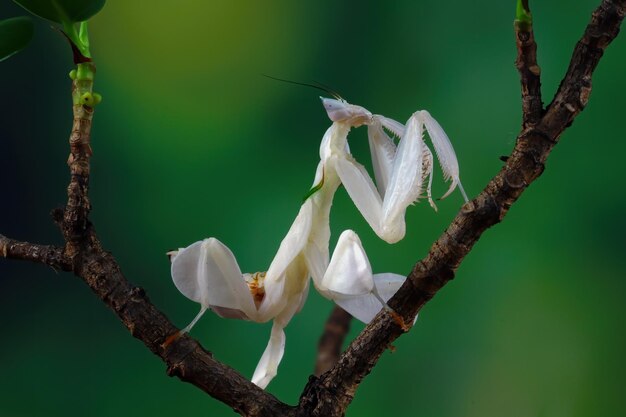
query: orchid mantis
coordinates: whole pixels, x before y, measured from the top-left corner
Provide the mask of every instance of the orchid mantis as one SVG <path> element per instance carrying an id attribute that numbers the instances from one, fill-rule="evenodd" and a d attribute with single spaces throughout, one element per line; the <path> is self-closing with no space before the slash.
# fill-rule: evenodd
<path id="1" fill-rule="evenodd" d="M 427 193 L 430 203 L 430 182 L 432 178 L 432 155 L 422 140 L 424 125 L 429 133 L 443 167 L 444 175 L 453 180 L 448 194 L 458 185 L 462 190 L 458 176 L 458 164 L 450 143 L 442 129 L 427 112 L 417 112 L 409 120 L 406 127 L 390 119 L 372 114 L 362 107 L 351 105 L 342 100 L 322 99 L 327 112 L 333 123 L 324 135 L 320 148 L 320 158 L 312 188 L 277 252 L 266 273 L 242 274 L 233 253 L 215 238 L 206 239 L 172 253 L 172 277 L 177 288 L 188 298 L 201 304 L 201 311 L 183 331 L 188 332 L 209 308 L 222 317 L 264 322 L 274 319 L 270 339 L 252 378 L 253 383 L 265 388 L 275 375 L 284 352 L 285 340 L 284 327 L 302 307 L 307 297 L 310 276 L 321 294 L 334 301 L 358 319 L 367 323 L 381 310 L 405 280 L 404 276 L 389 273 L 374 275 L 366 254 L 356 233 L 349 230 L 342 232 L 331 259 L 329 255 L 329 218 L 333 197 L 342 182 L 357 207 L 377 234 L 391 244 L 403 238 L 405 231 L 404 214 L 407 207 L 423 194 L 425 177 L 430 176 Z M 347 139 L 350 128 L 368 124 L 370 143 L 378 189 L 366 171 L 350 154 Z M 401 138 L 398 148 L 382 128 Z"/>

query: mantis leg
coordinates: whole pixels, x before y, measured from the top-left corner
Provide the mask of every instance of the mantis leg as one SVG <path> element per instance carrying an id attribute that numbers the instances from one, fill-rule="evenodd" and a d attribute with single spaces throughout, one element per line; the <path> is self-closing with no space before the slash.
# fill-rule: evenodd
<path id="1" fill-rule="evenodd" d="M 329 298 L 356 318 L 367 323 L 384 307 L 388 308 L 386 303 L 400 287 L 405 280 L 404 276 L 389 273 L 373 275 L 369 261 L 358 236 L 352 230 L 346 230 L 341 235 L 329 264 L 322 278 L 312 276 L 321 294 Z"/>
<path id="2" fill-rule="evenodd" d="M 313 212 L 313 206 L 310 199 L 304 203 L 281 244 L 267 272 L 264 283 L 265 293 L 264 299 L 259 308 L 259 314 L 264 317 L 275 317 L 285 306 L 285 294 L 297 291 L 293 286 L 303 285 L 308 278 L 308 272 L 305 268 L 305 263 L 301 254 L 307 244 L 311 232 Z"/>
<path id="3" fill-rule="evenodd" d="M 321 280 L 319 287 L 333 299 L 348 296 L 355 296 L 369 294 L 374 288 L 371 266 L 357 234 L 351 230 L 346 230 L 341 234 L 328 266 Z"/>
<path id="4" fill-rule="evenodd" d="M 415 113 L 412 117 L 417 119 L 420 124 L 425 127 L 432 142 L 434 147 L 444 174 L 444 180 L 452 180 L 449 190 L 440 198 L 442 199 L 447 196 L 458 186 L 465 201 L 469 201 L 461 183 L 459 177 L 459 167 L 455 152 L 447 135 L 439 123 L 432 117 L 428 111 L 423 110 Z M 405 127 L 399 122 L 379 115 L 375 115 L 373 124 L 368 127 L 373 131 L 369 136 L 379 134 L 380 126 L 384 127 L 398 137 L 404 137 Z M 381 157 L 381 150 L 371 150 L 375 171 L 377 184 L 380 180 L 376 170 L 376 166 L 380 164 L 386 165 L 388 170 L 393 165 L 393 161 L 388 158 Z M 370 140 L 370 147 L 388 148 L 390 147 L 381 140 L 377 141 Z M 386 136 L 387 141 L 392 141 L 383 130 L 381 134 Z M 432 162 L 430 172 L 432 175 Z M 427 147 L 424 148 L 430 153 Z"/>
<path id="5" fill-rule="evenodd" d="M 402 275 L 391 273 L 383 273 L 373 275 L 373 280 L 375 287 L 375 291 L 361 296 L 342 297 L 335 300 L 336 304 L 364 323 L 369 323 L 381 309 L 385 306 L 387 301 L 397 292 L 406 279 L 406 277 Z"/>
<path id="6" fill-rule="evenodd" d="M 439 123 L 432 117 L 428 111 L 423 110 L 415 113 L 414 115 L 420 123 L 424 125 L 433 144 L 443 172 L 445 181 L 451 179 L 451 183 L 449 189 L 441 198 L 442 199 L 446 197 L 458 186 L 466 203 L 469 200 L 461 184 L 459 177 L 459 167 L 455 152 L 447 135 Z"/>
<path id="7" fill-rule="evenodd" d="M 270 339 L 266 348 L 256 368 L 251 381 L 262 389 L 266 388 L 271 381 L 277 374 L 277 370 L 284 354 L 286 338 L 284 331 L 284 326 L 274 320 L 271 331 Z"/>
<path id="8" fill-rule="evenodd" d="M 375 118 L 372 124 L 368 128 L 368 138 L 373 168 L 376 181 L 376 185 L 381 196 L 385 195 L 387 187 L 390 181 L 396 152 L 396 146 L 392 139 L 385 133 L 379 119 Z M 402 124 L 402 131 L 404 131 Z"/>
<path id="9" fill-rule="evenodd" d="M 171 269 L 174 284 L 186 297 L 201 304 L 202 308 L 201 312 L 185 330 L 189 331 L 207 308 L 213 309 L 218 315 L 225 317 L 256 320 L 256 309 L 248 286 L 231 251 L 217 239 L 211 238 L 195 243 L 179 251 L 173 259 Z"/>
<path id="10" fill-rule="evenodd" d="M 277 316 L 274 319 L 268 344 L 254 372 L 252 379 L 253 383 L 264 389 L 277 374 L 278 367 L 284 354 L 286 339 L 284 329 L 287 325 L 295 313 L 301 309 L 308 293 L 308 279 L 304 290 L 289 297 L 287 307 Z"/>
<path id="11" fill-rule="evenodd" d="M 394 120 L 378 115 L 374 116 L 368 130 L 369 141 L 376 181 L 375 185 L 366 170 L 351 157 L 334 159 L 337 173 L 353 201 L 377 235 L 391 244 L 402 239 L 405 233 L 404 219 L 406 208 L 420 197 L 424 190 L 431 206 L 436 209 L 431 193 L 433 165 L 433 155 L 424 142 L 424 128 L 432 142 L 446 180 L 451 180 L 450 187 L 442 198 L 446 197 L 458 186 L 465 200 L 468 200 L 459 178 L 459 168 L 455 153 L 449 139 L 437 121 L 426 111 L 418 111 L 411 116 L 405 126 Z M 383 128 L 401 138 L 397 148 Z"/>
<path id="12" fill-rule="evenodd" d="M 389 166 L 389 159 L 381 160 L 381 166 L 385 176 L 389 177 L 383 198 L 376 188 L 364 167 L 350 158 L 334 158 L 334 165 L 338 175 L 355 204 L 366 220 L 378 236 L 389 243 L 394 243 L 402 239 L 405 233 L 404 215 L 407 207 L 420 196 L 422 184 L 422 165 L 415 161 L 422 161 L 425 147 L 422 139 L 422 126 L 416 117 L 410 117 L 393 159 L 393 165 Z"/>

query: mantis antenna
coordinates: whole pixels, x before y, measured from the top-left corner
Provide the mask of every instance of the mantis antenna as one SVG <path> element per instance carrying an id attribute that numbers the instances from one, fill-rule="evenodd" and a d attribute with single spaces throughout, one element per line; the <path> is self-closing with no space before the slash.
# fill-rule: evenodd
<path id="1" fill-rule="evenodd" d="M 341 101 L 345 101 L 341 96 L 341 95 L 336 92 L 328 87 L 316 81 L 313 81 L 315 84 L 306 83 L 283 79 L 271 76 L 264 74 L 260 74 L 266 77 L 278 81 L 304 86 L 310 87 L 326 92 L 332 96 L 336 99 Z"/>

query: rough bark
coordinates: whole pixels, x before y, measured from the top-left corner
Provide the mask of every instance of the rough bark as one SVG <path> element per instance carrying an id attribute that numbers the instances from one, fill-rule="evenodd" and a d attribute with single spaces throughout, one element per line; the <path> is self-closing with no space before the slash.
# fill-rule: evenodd
<path id="1" fill-rule="evenodd" d="M 541 95 L 541 85 L 540 78 L 541 70 L 537 62 L 537 46 L 535 41 L 532 21 L 528 22 L 515 21 L 514 25 L 516 38 L 517 52 L 517 56 L 515 64 L 520 76 L 522 99 L 522 129 L 525 129 L 532 125 L 536 124 L 541 118 L 543 110 L 543 105 Z M 524 1 L 524 8 L 530 13 L 528 2 Z"/>
<path id="2" fill-rule="evenodd" d="M 335 306 L 325 324 L 324 330 L 320 338 L 318 345 L 318 354 L 315 366 L 314 375 L 319 376 L 333 367 L 336 363 L 341 353 L 341 347 L 350 328 L 352 316 L 340 307 Z"/>
<path id="3" fill-rule="evenodd" d="M 90 171 L 90 159 L 92 155 L 91 142 L 91 131 L 94 109 L 81 103 L 81 96 L 85 93 L 91 94 L 93 79 L 74 79 L 72 83 L 73 113 L 73 121 L 72 130 L 69 138 L 70 152 L 67 163 L 70 170 L 70 181 L 67 191 L 68 198 L 63 218 L 62 229 L 65 240 L 65 254 L 71 258 L 78 255 L 87 236 L 88 217 L 91 207 L 88 195 Z M 95 73 L 95 65 L 90 61 L 81 65 L 89 68 L 90 75 Z"/>

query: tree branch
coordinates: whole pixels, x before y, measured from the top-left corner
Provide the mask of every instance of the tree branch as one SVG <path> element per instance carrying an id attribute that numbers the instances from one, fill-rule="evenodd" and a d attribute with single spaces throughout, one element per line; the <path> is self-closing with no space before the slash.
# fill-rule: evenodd
<path id="1" fill-rule="evenodd" d="M 340 307 L 335 306 L 325 324 L 324 330 L 320 338 L 318 345 L 318 353 L 315 368 L 314 375 L 319 376 L 329 370 L 337 361 L 340 355 L 343 342 L 350 328 L 352 316 Z"/>
<path id="2" fill-rule="evenodd" d="M 177 377 L 192 384 L 246 416 L 273 416 L 288 415 L 292 409 L 252 383 L 233 369 L 219 362 L 194 339 L 186 335 L 170 340 L 179 330 L 149 300 L 143 289 L 133 286 L 124 276 L 112 255 L 101 250 L 98 242 L 94 241 L 93 250 L 84 254 L 74 271 L 77 276 L 81 277 L 100 299 L 104 301 L 115 313 L 133 336 L 143 342 L 149 349 L 166 363 L 168 375 Z"/>
<path id="3" fill-rule="evenodd" d="M 68 198 L 64 213 L 63 232 L 66 244 L 65 252 L 68 257 L 73 258 L 78 255 L 87 235 L 88 218 L 91 207 L 88 195 L 90 172 L 90 159 L 92 155 L 91 140 L 91 131 L 93 115 L 93 108 L 91 103 L 86 103 L 86 98 L 91 97 L 95 72 L 95 66 L 92 62 L 78 63 L 76 75 L 73 77 L 72 88 L 73 114 L 73 122 L 72 131 L 69 138 L 70 154 L 67 161 L 70 171 L 70 182 L 67 189 Z"/>
<path id="4" fill-rule="evenodd" d="M 133 336 L 141 341 L 156 355 L 166 363 L 168 375 L 177 377 L 196 386 L 210 395 L 232 407 L 235 411 L 248 416 L 268 416 L 289 415 L 293 408 L 286 405 L 255 385 L 231 368 L 219 362 L 195 340 L 185 334 L 167 345 L 165 341 L 179 331 L 149 300 L 143 289 L 134 286 L 126 280 L 112 255 L 103 251 L 93 233 L 90 237 L 92 251 L 86 253 L 82 252 L 78 263 L 74 262 L 59 247 L 15 241 L 0 234 L 0 257 L 9 259 L 24 260 L 47 265 L 57 270 L 70 271 L 84 280 L 99 298 L 112 309 Z"/>
<path id="5" fill-rule="evenodd" d="M 16 241 L 0 234 L 0 257 L 9 259 L 24 260 L 47 265 L 56 270 L 61 270 L 68 271 L 72 269 L 69 261 L 63 253 L 62 249 L 54 246 L 34 244 L 33 243 Z"/>
<path id="6" fill-rule="evenodd" d="M 514 23 L 516 39 L 517 53 L 517 58 L 515 64 L 520 76 L 522 100 L 522 130 L 537 123 L 542 116 L 543 110 L 543 105 L 541 95 L 540 67 L 537 63 L 536 51 L 537 47 L 534 37 L 532 18 L 527 0 L 519 0 L 518 7 L 518 15 Z"/>
<path id="7" fill-rule="evenodd" d="M 576 45 L 569 68 L 551 104 L 536 126 L 523 130 L 518 136 L 516 146 L 506 164 L 475 199 L 465 204 L 460 212 L 440 238 L 433 244 L 428 255 L 416 265 L 405 283 L 389 302 L 390 306 L 403 317 L 405 323 L 410 323 L 424 304 L 430 300 L 448 281 L 454 278 L 455 271 L 485 230 L 501 221 L 511 206 L 531 183 L 540 176 L 544 169 L 544 163 L 563 132 L 586 106 L 591 89 L 591 76 L 607 46 L 617 35 L 626 11 L 626 0 L 603 0 L 600 6 L 595 10 L 582 38 Z M 333 368 L 319 379 L 310 381 L 300 399 L 300 409 L 313 410 L 312 416 L 342 416 L 362 379 L 369 373 L 380 357 L 393 341 L 405 331 L 390 314 L 382 311 L 350 345 Z"/>

